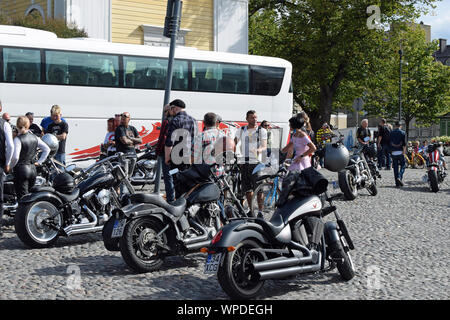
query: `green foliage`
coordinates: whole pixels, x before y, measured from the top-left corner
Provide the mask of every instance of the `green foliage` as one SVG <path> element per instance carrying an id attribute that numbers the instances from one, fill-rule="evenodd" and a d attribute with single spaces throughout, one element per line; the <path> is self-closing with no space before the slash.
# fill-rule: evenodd
<path id="1" fill-rule="evenodd" d="M 38 29 L 53 32 L 60 38 L 88 37 L 88 36 L 84 29 L 79 29 L 75 26 L 74 28 L 69 28 L 63 19 L 58 19 L 46 18 L 45 23 L 39 14 L 31 14 L 27 16 L 14 16 L 10 17 L 0 13 L 0 24 L 5 25 L 21 26 L 24 27 Z"/>
<path id="2" fill-rule="evenodd" d="M 249 50 L 251 54 L 281 57 L 293 63 L 293 74 L 294 100 L 304 109 L 310 113 L 313 129 L 317 129 L 325 121 L 329 121 L 332 111 L 349 107 L 355 98 L 363 96 L 366 91 L 365 80 L 379 83 L 379 87 L 371 86 L 371 95 L 378 94 L 382 96 L 383 84 L 393 82 L 389 77 L 382 78 L 386 71 L 378 67 L 383 64 L 383 59 L 389 59 L 396 52 L 391 52 L 385 42 L 385 30 L 369 29 L 367 23 L 370 16 L 367 12 L 367 8 L 372 5 L 379 5 L 381 12 L 381 22 L 384 27 L 399 21 L 408 21 L 418 17 L 425 7 L 433 4 L 434 0 L 385 1 L 363 0 L 250 0 L 249 9 L 250 14 L 249 27 Z"/>
<path id="3" fill-rule="evenodd" d="M 430 140 L 433 142 L 443 142 L 445 144 L 450 144 L 450 136 L 441 136 L 439 137 L 435 137 Z"/>

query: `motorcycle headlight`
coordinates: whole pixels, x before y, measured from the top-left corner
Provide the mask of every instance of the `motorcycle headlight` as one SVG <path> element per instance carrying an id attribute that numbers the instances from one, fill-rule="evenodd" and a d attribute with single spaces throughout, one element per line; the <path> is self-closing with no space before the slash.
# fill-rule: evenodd
<path id="1" fill-rule="evenodd" d="M 110 201 L 110 191 L 105 189 L 103 189 L 97 194 L 97 198 L 100 204 L 105 205 L 109 203 Z"/>
<path id="2" fill-rule="evenodd" d="M 38 186 L 44 185 L 46 183 L 46 179 L 42 178 L 44 177 L 37 176 L 36 178 L 35 185 Z"/>

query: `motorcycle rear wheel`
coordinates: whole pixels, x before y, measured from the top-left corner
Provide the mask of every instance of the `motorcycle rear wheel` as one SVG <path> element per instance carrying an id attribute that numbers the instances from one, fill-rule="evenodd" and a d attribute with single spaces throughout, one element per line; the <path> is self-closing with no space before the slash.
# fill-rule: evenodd
<path id="1" fill-rule="evenodd" d="M 339 172 L 338 177 L 339 186 L 344 195 L 345 199 L 348 200 L 352 200 L 356 199 L 358 192 L 357 187 L 355 182 L 355 178 L 351 172 L 351 171 L 347 170 L 343 170 Z"/>
<path id="2" fill-rule="evenodd" d="M 261 261 L 265 258 L 258 252 L 249 250 L 262 247 L 255 242 L 255 241 L 247 239 L 238 244 L 235 250 L 230 252 L 226 252 L 223 264 L 220 265 L 217 273 L 218 281 L 220 285 L 227 295 L 234 299 L 250 299 L 255 297 L 258 295 L 264 284 L 264 280 L 260 280 L 258 275 L 251 266 L 253 262 Z"/>
<path id="3" fill-rule="evenodd" d="M 156 271 L 162 266 L 165 257 L 161 254 L 160 250 L 157 246 L 158 243 L 164 246 L 168 246 L 168 240 L 165 232 L 156 239 L 153 238 L 164 228 L 159 222 L 154 219 L 146 217 L 147 218 L 140 218 L 130 221 L 126 226 L 123 234 L 119 241 L 119 247 L 122 256 L 127 265 L 135 271 L 141 273 Z"/>
<path id="4" fill-rule="evenodd" d="M 19 238 L 23 243 L 32 248 L 47 248 L 53 245 L 59 239 L 59 232 L 63 225 L 63 220 L 62 215 L 52 203 L 45 201 L 41 201 L 33 203 L 25 204 L 26 205 L 21 204 L 18 209 L 14 218 L 15 222 L 15 230 Z M 58 230 L 49 226 L 44 223 L 46 219 L 48 219 L 53 216 L 52 221 L 57 226 Z"/>
<path id="5" fill-rule="evenodd" d="M 430 170 L 428 173 L 428 179 L 431 191 L 437 193 L 439 190 L 439 186 L 437 172 L 434 170 Z"/>

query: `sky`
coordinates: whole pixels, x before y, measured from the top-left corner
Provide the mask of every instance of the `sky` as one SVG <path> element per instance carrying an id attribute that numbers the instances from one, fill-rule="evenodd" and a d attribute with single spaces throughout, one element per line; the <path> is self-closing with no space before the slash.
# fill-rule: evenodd
<path id="1" fill-rule="evenodd" d="M 450 0 L 443 0 L 436 3 L 437 7 L 431 10 L 428 14 L 423 16 L 419 18 L 417 22 L 423 21 L 424 24 L 431 25 L 431 36 L 432 40 L 442 38 L 446 39 L 449 41 L 446 43 L 450 43 Z"/>

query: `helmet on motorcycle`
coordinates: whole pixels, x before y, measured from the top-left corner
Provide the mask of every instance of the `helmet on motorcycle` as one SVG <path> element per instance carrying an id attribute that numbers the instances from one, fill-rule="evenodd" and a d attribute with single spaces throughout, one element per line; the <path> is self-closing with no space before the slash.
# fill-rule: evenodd
<path id="1" fill-rule="evenodd" d="M 75 183 L 73 178 L 70 174 L 66 173 L 60 173 L 55 176 L 55 177 L 53 181 L 53 188 L 57 191 L 63 193 L 71 193 L 75 187 Z"/>
<path id="2" fill-rule="evenodd" d="M 234 155 L 236 146 L 234 141 L 231 137 L 227 136 L 223 136 L 217 140 L 216 141 L 214 145 L 214 156 L 217 164 L 219 164 L 230 163 L 233 159 L 234 161 Z"/>
<path id="3" fill-rule="evenodd" d="M 44 142 L 49 146 L 50 150 L 48 157 L 51 158 L 56 154 L 59 147 L 59 142 L 55 135 L 48 133 L 47 133 L 40 139 Z"/>
<path id="4" fill-rule="evenodd" d="M 366 145 L 363 150 L 364 154 L 370 158 L 372 158 L 376 157 L 377 153 L 376 145 L 375 143 L 371 143 L 371 144 Z"/>
<path id="5" fill-rule="evenodd" d="M 330 143 L 325 144 L 324 161 L 324 167 L 329 170 L 334 172 L 338 172 L 344 169 L 348 165 L 349 159 L 349 151 L 344 145 L 340 144 Z"/>

